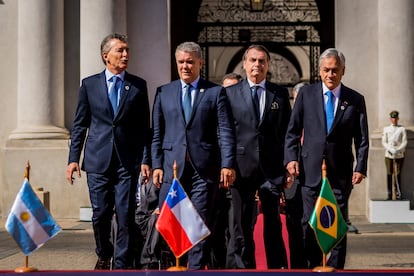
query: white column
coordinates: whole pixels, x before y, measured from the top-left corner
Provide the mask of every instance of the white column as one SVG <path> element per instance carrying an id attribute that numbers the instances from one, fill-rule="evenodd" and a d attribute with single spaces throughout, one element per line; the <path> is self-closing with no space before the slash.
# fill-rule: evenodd
<path id="1" fill-rule="evenodd" d="M 400 123 L 406 126 L 414 126 L 414 93 L 413 89 L 414 85 L 414 34 L 412 30 L 414 23 L 414 2 L 410 0 L 397 0 L 393 1 L 385 0 L 378 0 L 378 64 L 378 86 L 379 90 L 378 97 L 379 102 L 378 115 L 380 119 L 379 122 L 389 122 L 389 112 L 395 109 L 400 111 Z"/>
<path id="2" fill-rule="evenodd" d="M 63 59 L 63 0 L 52 1 L 44 0 L 32 0 L 30 1 L 19 1 L 18 6 L 18 54 L 17 117 L 17 127 L 10 135 L 9 139 L 17 139 L 68 138 L 68 132 L 63 127 Z"/>
<path id="3" fill-rule="evenodd" d="M 123 34 L 126 34 L 126 24 L 127 20 L 126 13 L 126 0 L 80 0 L 80 58 L 80 72 L 81 78 L 103 71 L 104 65 L 101 59 L 100 50 L 100 45 L 103 38 L 107 35 L 115 32 Z"/>
<path id="4" fill-rule="evenodd" d="M 170 25 L 169 0 L 158 0 L 156 1 L 129 1 L 128 6 L 128 38 L 130 50 L 130 59 L 128 67 L 128 72 L 139 75 L 147 81 L 150 106 L 152 109 L 152 105 L 154 98 L 156 89 L 158 86 L 171 80 L 171 70 L 170 62 L 171 58 L 170 51 Z"/>

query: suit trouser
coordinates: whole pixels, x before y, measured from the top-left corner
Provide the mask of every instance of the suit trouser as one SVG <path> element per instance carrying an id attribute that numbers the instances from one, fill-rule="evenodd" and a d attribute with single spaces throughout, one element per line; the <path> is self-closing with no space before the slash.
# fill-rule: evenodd
<path id="1" fill-rule="evenodd" d="M 231 200 L 231 195 L 230 191 L 224 188 L 220 188 L 218 194 L 216 201 L 216 205 L 217 207 L 215 216 L 216 218 L 212 229 L 211 240 L 211 247 L 210 260 L 208 266 L 209 269 L 223 269 L 226 265 L 226 261 L 227 245 L 229 238 L 229 230 L 228 225 L 230 204 Z"/>
<path id="2" fill-rule="evenodd" d="M 264 243 L 268 268 L 273 269 L 288 268 L 287 256 L 282 234 L 282 225 L 280 217 L 280 188 L 266 180 L 259 188 L 259 198 L 260 198 L 264 221 L 263 228 Z"/>
<path id="3" fill-rule="evenodd" d="M 231 201 L 229 213 L 229 240 L 227 249 L 226 268 L 233 269 L 252 269 L 256 268 L 255 253 L 255 248 L 253 236 L 254 225 L 252 225 L 252 218 L 255 211 L 255 196 L 257 188 L 253 183 L 242 183 L 238 182 L 237 184 L 230 187 L 231 197 Z"/>
<path id="4" fill-rule="evenodd" d="M 286 213 L 286 223 L 288 234 L 289 241 L 290 263 L 290 269 L 302 269 L 307 268 L 306 258 L 304 252 L 303 235 L 302 226 L 301 222 L 303 213 L 303 206 L 300 186 L 298 178 L 296 178 L 295 189 L 295 193 L 290 197 L 286 199 L 286 205 L 285 209 Z"/>
<path id="5" fill-rule="evenodd" d="M 318 196 L 320 187 L 316 188 L 301 186 L 304 212 L 302 220 L 304 235 L 305 250 L 309 266 L 309 268 L 313 268 L 322 264 L 322 252 L 317 242 L 314 232 L 308 223 Z M 345 233 L 344 238 L 332 249 L 331 254 L 327 262 L 327 265 L 339 269 L 344 269 L 347 250 L 347 237 Z M 352 190 L 352 186 L 347 189 L 339 189 L 332 187 L 332 189 L 343 217 L 346 218 L 346 214 L 348 213 L 348 202 L 350 194 Z"/>
<path id="6" fill-rule="evenodd" d="M 92 221 L 96 246 L 96 254 L 102 259 L 110 259 L 114 254 L 114 268 L 119 269 L 132 268 L 134 241 L 134 235 L 136 235 L 136 231 L 134 219 L 136 185 L 137 175 L 131 175 L 120 163 L 117 158 L 113 158 L 110 168 L 105 173 L 87 173 L 88 184 L 91 204 L 92 204 L 93 214 Z M 114 212 L 115 209 L 117 224 L 117 232 L 115 246 L 115 255 L 114 252 L 114 246 L 111 242 L 111 222 Z"/>

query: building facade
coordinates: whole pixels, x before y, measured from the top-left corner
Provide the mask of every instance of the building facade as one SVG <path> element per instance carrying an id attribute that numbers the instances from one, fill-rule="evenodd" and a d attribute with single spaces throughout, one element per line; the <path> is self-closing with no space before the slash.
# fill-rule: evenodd
<path id="1" fill-rule="evenodd" d="M 347 60 L 343 83 L 361 92 L 366 98 L 371 141 L 368 176 L 353 192 L 350 203 L 351 215 L 369 215 L 369 200 L 386 198 L 386 178 L 381 136 L 382 127 L 389 124 L 388 113 L 395 109 L 400 110 L 400 123 L 407 127 L 409 137 L 408 148 L 402 178 L 402 194 L 413 203 L 414 173 L 413 151 L 414 95 L 410 90 L 413 86 L 414 56 L 412 24 L 414 20 L 414 2 L 409 0 L 234 0 L 230 1 L 210 0 L 30 0 L 2 0 L 0 4 L 0 32 L 2 39 L 0 45 L 3 65 L 0 69 L 1 122 L 0 127 L 0 217 L 6 216 L 22 183 L 26 162 L 31 164 L 30 183 L 49 192 L 51 213 L 57 218 L 78 218 L 80 207 L 89 206 L 86 173 L 71 186 L 65 179 L 70 132 L 81 79 L 104 69 L 100 56 L 100 43 L 103 37 L 112 32 L 128 33 L 130 45 L 130 59 L 128 71 L 147 79 L 151 104 L 154 97 L 156 87 L 178 77 L 174 62 L 174 49 L 180 42 L 192 40 L 200 43 L 205 54 L 206 64 L 203 69 L 203 76 L 218 83 L 227 72 L 241 72 L 241 56 L 245 48 L 252 43 L 265 44 L 271 52 L 272 59 L 270 80 L 290 88 L 300 81 L 313 82 L 318 80 L 317 57 L 327 47 L 335 47 L 343 51 Z"/>

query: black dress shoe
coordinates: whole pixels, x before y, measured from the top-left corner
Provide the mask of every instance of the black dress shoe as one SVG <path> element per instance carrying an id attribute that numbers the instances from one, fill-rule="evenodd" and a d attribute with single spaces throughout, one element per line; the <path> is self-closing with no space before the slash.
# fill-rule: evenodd
<path id="1" fill-rule="evenodd" d="M 97 270 L 110 270 L 111 266 L 111 259 L 103 259 L 99 258 L 97 261 L 97 262 L 94 269 Z"/>

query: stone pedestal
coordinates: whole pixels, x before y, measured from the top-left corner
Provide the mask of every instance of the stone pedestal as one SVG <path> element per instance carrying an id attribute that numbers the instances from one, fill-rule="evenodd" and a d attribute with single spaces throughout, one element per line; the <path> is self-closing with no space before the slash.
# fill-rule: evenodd
<path id="1" fill-rule="evenodd" d="M 384 157 L 384 149 L 381 144 L 382 130 L 377 130 L 371 135 L 369 159 L 367 194 L 369 200 L 367 208 L 367 217 L 372 218 L 371 222 L 404 222 L 404 216 L 406 216 L 406 220 L 410 220 L 414 207 L 414 196 L 413 192 L 414 188 L 414 174 L 412 173 L 414 170 L 414 134 L 413 127 L 406 127 L 407 132 L 408 144 L 406 149 L 404 165 L 402 169 L 401 181 L 400 185 L 403 201 L 386 201 L 387 195 L 386 172 Z"/>
<path id="2" fill-rule="evenodd" d="M 45 190 L 41 187 L 33 187 L 35 193 L 42 203 L 46 209 L 50 212 L 50 193 L 47 191 L 43 191 Z"/>
<path id="3" fill-rule="evenodd" d="M 414 210 L 410 210 L 410 202 L 407 200 L 370 200 L 369 217 L 369 221 L 372 223 L 414 223 Z"/>
<path id="4" fill-rule="evenodd" d="M 5 173 L 0 184 L 0 210 L 2 210 L 2 217 L 7 215 L 20 188 L 24 180 L 24 174 L 27 162 L 28 160 L 31 166 L 29 183 L 34 187 L 41 187 L 52 195 L 49 204 L 50 211 L 54 218 L 65 219 L 79 218 L 79 210 L 80 206 L 90 206 L 89 195 L 86 180 L 86 175 L 83 171 L 80 179 L 75 176 L 75 180 L 73 185 L 69 184 L 66 179 L 66 172 L 68 153 L 68 140 L 63 139 L 59 140 L 48 139 L 40 140 L 32 139 L 30 140 L 8 140 L 2 151 L 3 168 Z"/>
<path id="5" fill-rule="evenodd" d="M 86 222 L 92 221 L 92 213 L 93 215 L 92 208 L 90 207 L 80 207 L 79 214 L 79 220 L 82 221 L 88 221 Z"/>

